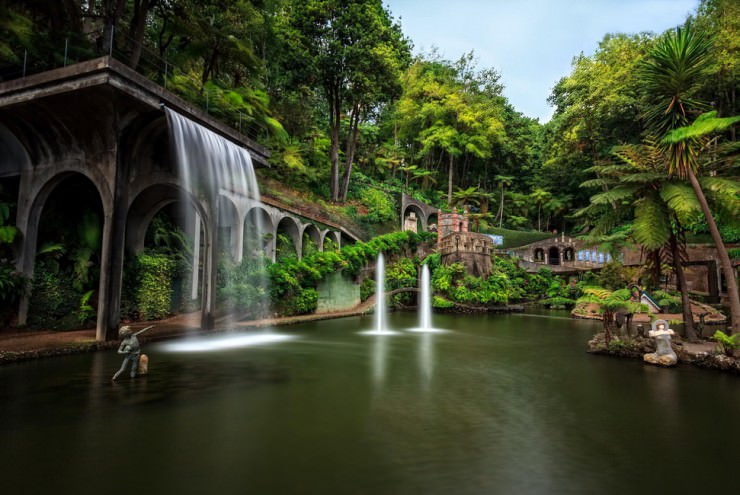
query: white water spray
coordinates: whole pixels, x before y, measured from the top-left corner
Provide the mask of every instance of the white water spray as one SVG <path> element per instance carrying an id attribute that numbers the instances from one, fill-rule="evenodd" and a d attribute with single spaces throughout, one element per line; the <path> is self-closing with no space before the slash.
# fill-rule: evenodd
<path id="1" fill-rule="evenodd" d="M 383 253 L 380 253 L 377 258 L 376 275 L 376 288 L 375 327 L 375 331 L 378 333 L 384 333 L 388 332 L 386 312 L 385 287 L 384 258 Z"/>
<path id="2" fill-rule="evenodd" d="M 431 321 L 431 298 L 430 277 L 429 268 L 426 264 L 422 266 L 421 279 L 419 310 L 420 318 L 420 329 L 423 331 L 427 331 L 432 328 Z"/>

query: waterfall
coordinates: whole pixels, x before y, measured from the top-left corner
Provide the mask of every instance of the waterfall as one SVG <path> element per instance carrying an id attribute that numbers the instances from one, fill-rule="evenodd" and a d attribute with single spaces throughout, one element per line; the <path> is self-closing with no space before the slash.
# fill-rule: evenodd
<path id="1" fill-rule="evenodd" d="M 248 150 L 174 111 L 165 107 L 165 111 L 171 139 L 171 144 L 182 183 L 183 197 L 183 217 L 194 238 L 193 255 L 193 289 L 191 295 L 193 299 L 197 298 L 199 267 L 208 265 L 200 248 L 204 220 L 194 206 L 194 202 L 206 205 L 205 215 L 210 216 L 209 227 L 219 234 L 219 239 L 229 243 L 225 246 L 211 246 L 212 256 L 219 252 L 229 252 L 236 263 L 241 262 L 245 249 L 245 242 L 261 244 L 262 234 L 261 215 L 256 215 L 255 222 L 246 222 L 247 214 L 260 200 L 259 188 L 251 157 Z M 215 292 L 212 287 L 204 296 L 211 298 Z M 207 298 L 206 306 L 211 308 L 213 301 Z M 266 281 L 260 281 L 261 285 L 266 288 Z M 254 302 L 258 307 L 263 301 Z"/>
<path id="2" fill-rule="evenodd" d="M 165 108 L 167 118 L 179 169 L 186 190 L 193 194 L 215 195 L 226 191 L 259 201 L 259 189 L 250 154 L 246 149 L 232 142 L 170 109 Z"/>

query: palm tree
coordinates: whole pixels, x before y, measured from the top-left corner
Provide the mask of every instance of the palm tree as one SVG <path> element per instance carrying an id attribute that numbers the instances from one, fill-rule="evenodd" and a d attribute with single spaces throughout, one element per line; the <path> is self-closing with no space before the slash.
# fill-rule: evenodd
<path id="1" fill-rule="evenodd" d="M 471 205 L 479 205 L 479 192 L 477 187 L 471 187 L 464 189 L 458 188 L 453 194 L 451 198 L 451 206 L 455 207 L 456 206 L 461 205 L 465 211 L 469 211 Z"/>
<path id="2" fill-rule="evenodd" d="M 649 53 L 642 65 L 642 76 L 647 94 L 654 100 L 646 115 L 650 131 L 661 137 L 674 130 L 688 125 L 690 116 L 706 108 L 705 104 L 691 97 L 702 81 L 703 70 L 708 66 L 711 43 L 701 32 L 696 32 L 688 25 L 666 33 Z M 732 323 L 732 333 L 740 333 L 740 300 L 735 272 L 702 188 L 697 178 L 698 166 L 697 155 L 703 146 L 702 138 L 692 136 L 685 139 L 661 141 L 661 145 L 668 157 L 667 166 L 669 174 L 689 181 L 706 219 L 710 233 L 716 246 L 727 284 Z"/>
<path id="3" fill-rule="evenodd" d="M 421 189 L 425 190 L 429 189 L 432 184 L 436 184 L 437 180 L 434 176 L 434 172 L 429 170 L 418 169 L 420 170 L 412 170 L 412 180 L 420 180 L 421 184 Z"/>
<path id="4" fill-rule="evenodd" d="M 499 228 L 502 228 L 503 223 L 504 209 L 504 189 L 509 186 L 513 183 L 514 177 L 508 176 L 499 176 L 501 175 L 495 177 L 495 179 L 499 184 L 501 191 L 500 201 L 500 205 L 499 210 L 497 216 L 500 222 Z"/>
<path id="5" fill-rule="evenodd" d="M 538 231 L 541 231 L 541 214 L 542 206 L 548 202 L 551 199 L 552 195 L 551 193 L 541 188 L 535 188 L 530 195 L 531 198 L 538 207 Z"/>

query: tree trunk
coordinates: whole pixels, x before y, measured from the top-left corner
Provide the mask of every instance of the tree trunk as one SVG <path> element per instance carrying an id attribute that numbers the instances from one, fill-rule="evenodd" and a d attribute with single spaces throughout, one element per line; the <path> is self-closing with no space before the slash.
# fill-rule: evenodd
<path id="1" fill-rule="evenodd" d="M 453 174 L 453 162 L 454 158 L 451 152 L 449 155 L 448 184 L 448 207 L 451 206 L 452 202 Z"/>
<path id="2" fill-rule="evenodd" d="M 150 9 L 156 4 L 157 0 L 138 0 L 134 2 L 134 12 L 129 31 L 131 39 L 131 52 L 129 58 L 129 66 L 136 69 L 140 60 L 142 52 L 146 22 Z"/>
<path id="3" fill-rule="evenodd" d="M 709 208 L 708 203 L 699 183 L 693 171 L 689 170 L 688 176 L 708 224 L 711 235 L 716 247 L 720 261 L 721 266 L 726 279 L 729 302 L 732 322 L 731 323 L 731 334 L 740 333 L 740 297 L 738 293 L 738 286 L 736 276 L 726 248 L 722 240 L 716 223 Z"/>
<path id="4" fill-rule="evenodd" d="M 330 129 L 331 148 L 330 152 L 331 172 L 330 186 L 331 192 L 331 200 L 336 203 L 339 199 L 339 156 L 338 152 L 339 148 L 339 132 L 341 115 L 341 111 L 339 103 L 339 96 L 335 93 L 339 90 L 329 91 L 330 121 Z"/>
<path id="5" fill-rule="evenodd" d="M 347 140 L 346 155 L 345 168 L 342 179 L 340 199 L 342 203 L 346 202 L 347 198 L 349 184 L 354 157 L 356 150 L 359 133 L 359 125 L 361 109 L 359 104 L 354 104 L 353 112 L 350 118 L 350 127 Z"/>
<path id="6" fill-rule="evenodd" d="M 538 205 L 538 232 L 541 232 L 541 205 Z"/>
<path id="7" fill-rule="evenodd" d="M 504 186 L 502 182 L 501 189 L 501 197 L 499 213 L 500 213 L 500 223 L 499 228 L 502 228 L 503 221 L 504 207 Z"/>
<path id="8" fill-rule="evenodd" d="M 696 342 L 698 339 L 693 322 L 693 316 L 686 279 L 678 244 L 675 234 L 671 231 L 670 240 L 670 244 L 674 268 L 681 295 L 682 307 L 682 312 L 686 339 L 691 342 Z"/>

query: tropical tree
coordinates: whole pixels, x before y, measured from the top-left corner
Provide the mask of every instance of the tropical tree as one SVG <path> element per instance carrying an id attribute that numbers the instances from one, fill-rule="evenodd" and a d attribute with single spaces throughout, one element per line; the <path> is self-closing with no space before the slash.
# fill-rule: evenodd
<path id="1" fill-rule="evenodd" d="M 608 206 L 600 211 L 602 215 L 622 217 L 616 210 L 626 208 L 631 210 L 633 221 L 628 235 L 647 251 L 648 267 L 657 272 L 660 268 L 663 254 L 671 260 L 681 293 L 686 337 L 692 341 L 697 339 L 683 264 L 686 260 L 684 233 L 686 226 L 694 222 L 702 213 L 693 191 L 682 182 L 668 176 L 665 170 L 665 153 L 653 144 L 621 146 L 613 151 L 617 163 L 605 163 L 593 168 L 601 178 L 585 182 L 584 186 L 606 186 L 607 190 L 592 197 L 592 205 Z M 601 233 L 597 230 L 591 234 L 593 240 Z"/>
<path id="2" fill-rule="evenodd" d="M 447 196 L 448 206 L 452 205 L 456 175 L 466 175 L 457 171 L 457 166 L 461 161 L 464 165 L 476 160 L 483 161 L 491 157 L 493 149 L 504 137 L 501 102 L 489 92 L 497 90 L 492 85 L 490 73 L 486 71 L 476 75 L 470 66 L 470 55 L 462 57 L 456 64 L 440 59 L 425 60 L 419 57 L 406 72 L 404 93 L 398 103 L 399 134 L 408 144 L 414 154 L 413 158 L 423 163 L 426 168 L 438 167 L 446 161 L 447 175 Z"/>
<path id="3" fill-rule="evenodd" d="M 479 198 L 479 192 L 477 187 L 471 187 L 464 189 L 458 188 L 452 196 L 451 207 L 461 206 L 464 210 L 469 211 L 472 205 L 478 206 L 480 203 Z"/>
<path id="4" fill-rule="evenodd" d="M 332 200 L 338 202 L 346 201 L 350 177 L 358 142 L 361 124 L 371 116 L 376 107 L 393 99 L 401 93 L 400 76 L 410 62 L 410 43 L 403 35 L 399 25 L 394 22 L 380 0 L 299 0 L 284 4 L 283 19 L 278 33 L 289 56 L 283 56 L 284 70 L 291 73 L 295 81 L 303 81 L 321 88 L 327 113 L 330 141 L 330 185 Z M 344 168 L 340 184 L 340 150 L 343 125 L 345 130 Z"/>
<path id="5" fill-rule="evenodd" d="M 536 204 L 538 208 L 537 221 L 538 231 L 541 231 L 541 212 L 543 205 L 547 204 L 551 200 L 552 196 L 550 192 L 545 190 L 541 188 L 536 188 L 530 195 L 531 200 Z"/>
<path id="6" fill-rule="evenodd" d="M 694 98 L 694 94 L 702 81 L 702 75 L 709 61 L 708 55 L 712 45 L 710 40 L 687 24 L 668 32 L 660 38 L 640 67 L 646 93 L 652 99 L 646 115 L 650 132 L 657 136 L 663 137 L 671 131 L 689 125 L 693 116 L 706 108 L 706 104 Z M 667 170 L 670 175 L 689 181 L 705 217 L 726 278 L 733 332 L 740 332 L 740 299 L 736 275 L 712 212 L 697 176 L 699 170 L 697 157 L 705 143 L 705 138 L 696 136 L 688 136 L 682 139 L 668 138 L 660 143 L 667 157 Z"/>
<path id="7" fill-rule="evenodd" d="M 503 224 L 504 208 L 505 188 L 511 186 L 511 185 L 515 177 L 507 176 L 503 176 L 499 175 L 494 179 L 498 182 L 500 190 L 500 201 L 499 210 L 497 216 L 499 219 L 499 228 L 502 228 Z"/>

